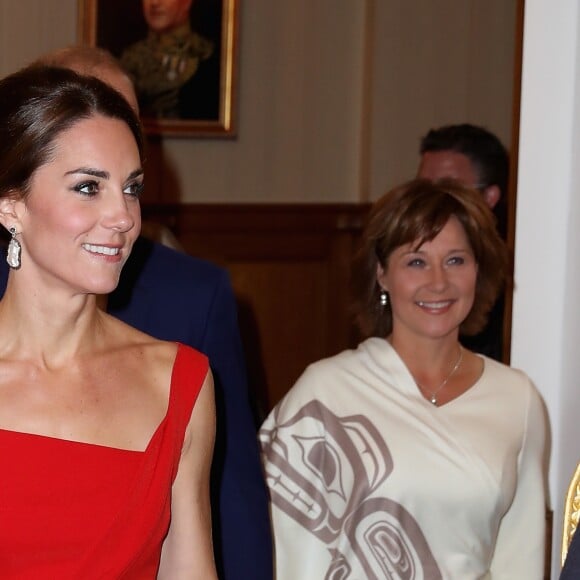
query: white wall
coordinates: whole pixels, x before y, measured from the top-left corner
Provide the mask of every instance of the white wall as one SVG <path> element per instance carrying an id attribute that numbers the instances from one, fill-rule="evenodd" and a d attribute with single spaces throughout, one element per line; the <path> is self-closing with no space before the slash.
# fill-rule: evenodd
<path id="1" fill-rule="evenodd" d="M 77 0 L 0 0 L 0 76 L 10 73 L 27 64 L 43 53 L 75 42 L 76 38 L 77 12 Z"/>
<path id="2" fill-rule="evenodd" d="M 527 371 L 543 394 L 551 417 L 553 443 L 550 476 L 551 495 L 554 512 L 553 556 L 553 578 L 558 578 L 563 502 L 569 480 L 580 457 L 580 282 L 580 128 L 578 60 L 580 49 L 578 41 L 579 15 L 577 0 L 550 2 L 543 0 L 526 0 L 525 19 L 515 265 L 515 284 L 512 335 L 512 364 Z"/>
<path id="3" fill-rule="evenodd" d="M 516 0 L 468 0 L 380 0 L 375 3 L 374 34 L 374 62 L 372 71 L 372 107 L 370 180 L 371 198 L 376 198 L 389 188 L 413 176 L 417 170 L 419 141 L 429 128 L 448 124 L 468 122 L 484 126 L 497 134 L 509 149 L 511 138 L 512 99 L 513 91 L 513 67 L 515 55 Z"/>

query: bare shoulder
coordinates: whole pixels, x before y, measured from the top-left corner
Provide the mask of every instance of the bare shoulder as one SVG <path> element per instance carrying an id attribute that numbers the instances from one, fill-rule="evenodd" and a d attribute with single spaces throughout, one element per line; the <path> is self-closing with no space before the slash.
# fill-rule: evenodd
<path id="1" fill-rule="evenodd" d="M 146 448 L 157 426 L 161 423 L 167 412 L 170 395 L 172 372 L 178 349 L 177 343 L 159 340 L 114 320 L 107 330 L 99 352 L 87 357 L 84 375 L 90 377 L 92 389 L 100 392 L 100 404 L 106 411 L 110 426 L 107 437 L 107 444 L 113 447 L 142 450 Z"/>
<path id="2" fill-rule="evenodd" d="M 142 378 L 137 383 L 165 391 L 169 388 L 171 374 L 177 354 L 178 343 L 161 340 L 146 334 L 118 320 L 111 316 L 107 315 L 106 322 L 106 337 L 102 353 L 107 362 L 107 367 L 124 369 L 126 374 Z"/>
<path id="3" fill-rule="evenodd" d="M 105 322 L 104 327 L 107 337 L 106 344 L 116 349 L 123 348 L 133 352 L 134 355 L 143 356 L 154 357 L 159 364 L 168 363 L 172 364 L 175 357 L 178 346 L 176 342 L 161 340 L 145 333 L 106 313 L 104 320 Z"/>

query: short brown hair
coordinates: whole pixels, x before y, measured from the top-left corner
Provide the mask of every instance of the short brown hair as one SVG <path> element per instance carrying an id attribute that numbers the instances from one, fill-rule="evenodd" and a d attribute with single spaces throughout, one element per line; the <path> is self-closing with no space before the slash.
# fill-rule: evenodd
<path id="1" fill-rule="evenodd" d="M 362 244 L 357 261 L 358 270 L 355 280 L 357 295 L 356 313 L 358 326 L 365 336 L 388 336 L 392 331 L 392 315 L 390 307 L 382 307 L 379 302 L 380 288 L 377 281 L 377 264 L 387 270 L 389 257 L 395 249 L 405 244 L 414 243 L 419 246 L 437 236 L 452 216 L 456 217 L 463 228 L 478 266 L 476 287 L 473 307 L 460 327 L 460 333 L 467 335 L 477 334 L 485 325 L 489 312 L 494 304 L 504 284 L 508 268 L 508 249 L 498 233 L 492 212 L 478 192 L 464 187 L 454 180 L 442 180 L 435 183 L 425 179 L 416 179 L 389 191 L 373 205 L 363 236 Z"/>

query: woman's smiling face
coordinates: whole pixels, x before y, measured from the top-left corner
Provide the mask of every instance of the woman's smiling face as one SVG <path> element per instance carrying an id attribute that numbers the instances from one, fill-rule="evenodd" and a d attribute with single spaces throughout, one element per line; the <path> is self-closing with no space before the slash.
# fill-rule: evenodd
<path id="1" fill-rule="evenodd" d="M 457 336 L 459 327 L 468 315 L 473 304 L 477 279 L 477 264 L 463 227 L 455 217 L 451 217 L 437 236 L 417 247 L 417 242 L 406 244 L 395 249 L 390 255 L 385 268 L 379 265 L 377 269 L 377 279 L 380 286 L 389 292 L 389 300 L 393 318 L 393 335 L 430 338 L 439 338 L 451 335 Z"/>
<path id="2" fill-rule="evenodd" d="M 32 176 L 26 197 L 14 203 L 14 209 L 19 219 L 18 229 L 22 246 L 22 274 L 30 278 L 39 277 L 50 285 L 65 285 L 78 292 L 102 294 L 111 292 L 117 285 L 121 270 L 140 231 L 139 195 L 144 181 L 139 152 L 133 134 L 123 121 L 99 115 L 79 121 L 56 138 L 50 160 L 37 169 Z"/>

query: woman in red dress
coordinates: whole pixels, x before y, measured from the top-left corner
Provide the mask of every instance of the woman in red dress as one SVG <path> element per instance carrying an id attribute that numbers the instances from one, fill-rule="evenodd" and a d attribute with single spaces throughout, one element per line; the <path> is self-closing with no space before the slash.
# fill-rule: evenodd
<path id="1" fill-rule="evenodd" d="M 0 576 L 4 579 L 73 578 L 172 579 L 216 578 L 211 542 L 209 498 L 209 477 L 215 425 L 212 380 L 206 357 L 188 347 L 154 339 L 106 314 L 99 306 L 99 297 L 112 292 L 140 228 L 139 194 L 143 187 L 142 153 L 143 142 L 138 118 L 125 99 L 101 81 L 58 68 L 33 66 L 0 80 L 0 222 L 11 236 L 7 256 L 11 270 L 5 294 L 0 303 Z"/>

